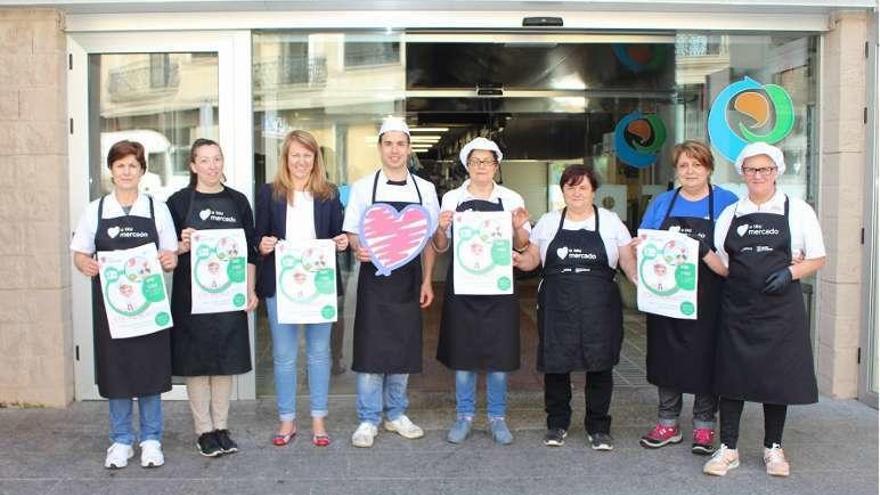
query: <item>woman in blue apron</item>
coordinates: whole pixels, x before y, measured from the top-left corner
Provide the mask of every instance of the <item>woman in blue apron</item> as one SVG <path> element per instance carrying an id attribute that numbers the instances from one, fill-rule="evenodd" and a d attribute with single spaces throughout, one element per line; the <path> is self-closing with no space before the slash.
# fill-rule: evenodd
<path id="1" fill-rule="evenodd" d="M 422 370 L 422 321 L 421 308 L 428 306 L 433 298 L 429 268 L 423 273 L 421 256 L 417 256 L 406 264 L 392 271 L 389 276 L 377 274 L 378 267 L 371 263 L 368 250 L 360 244 L 357 236 L 362 214 L 371 204 L 384 203 L 399 211 L 412 204 L 422 205 L 427 209 L 432 221 L 437 218 L 438 207 L 435 189 L 431 183 L 409 173 L 407 167 L 410 150 L 408 128 L 402 120 L 389 118 L 384 122 L 379 134 L 379 150 L 383 165 L 382 169 L 357 181 L 352 187 L 342 230 L 350 233 L 350 241 L 361 262 L 358 281 L 353 341 L 353 357 L 352 370 L 358 373 L 357 406 L 360 424 L 352 436 L 352 444 L 357 447 L 372 447 L 383 413 L 386 418 L 384 428 L 410 439 L 421 438 L 424 434 L 423 430 L 412 423 L 405 413 L 408 404 L 406 390 L 408 375 Z M 430 267 L 433 250 L 425 248 L 426 267 Z"/>
<path id="2" fill-rule="evenodd" d="M 106 309 L 98 275 L 100 266 L 95 258 L 96 252 L 129 249 L 152 243 L 159 249 L 159 261 L 164 271 L 172 271 L 177 263 L 177 243 L 173 222 L 165 204 L 137 191 L 139 183 L 147 168 L 144 147 L 138 142 L 119 141 L 110 148 L 107 159 L 114 186 L 112 193 L 90 203 L 80 220 L 70 246 L 74 254 L 74 264 L 79 271 L 92 279 L 93 319 L 96 381 L 100 395 L 108 399 L 112 445 L 108 448 L 105 463 L 106 468 L 123 468 L 134 454 L 133 445 L 135 438 L 131 423 L 133 398 L 138 398 L 140 429 L 141 465 L 145 467 L 159 467 L 165 462 L 161 447 L 163 423 L 160 393 L 171 390 L 171 362 L 169 332 L 164 330 L 138 337 L 115 339 L 111 337 Z"/>
<path id="3" fill-rule="evenodd" d="M 635 258 L 630 246 L 631 238 L 625 226 L 614 212 L 594 206 L 593 201 L 598 182 L 594 170 L 582 165 L 573 165 L 566 168 L 561 177 L 560 184 L 566 206 L 563 210 L 546 213 L 532 230 L 531 244 L 525 253 L 515 257 L 517 267 L 525 271 L 534 269 L 539 262 L 543 263 L 542 279 L 538 293 L 538 320 L 539 338 L 537 360 L 538 370 L 544 373 L 545 403 L 548 430 L 543 441 L 548 446 L 562 446 L 571 422 L 571 372 L 586 372 L 585 396 L 587 413 L 584 422 L 588 441 L 594 450 L 613 450 L 613 439 L 610 433 L 611 417 L 609 411 L 613 388 L 612 369 L 618 362 L 623 337 L 622 304 L 619 288 L 615 280 L 618 262 L 630 280 L 635 280 Z"/>
<path id="4" fill-rule="evenodd" d="M 190 150 L 190 186 L 173 194 L 167 202 L 180 237 L 179 263 L 174 273 L 171 302 L 174 327 L 171 332 L 172 368 L 174 376 L 184 376 L 197 437 L 196 448 L 202 456 L 212 457 L 237 452 L 238 446 L 230 437 L 228 426 L 228 412 L 234 376 L 251 371 L 250 348 L 247 313 L 257 306 L 258 300 L 254 290 L 257 257 L 254 242 L 253 214 L 247 199 L 243 194 L 223 185 L 224 157 L 218 143 L 207 139 L 196 139 Z M 247 260 L 247 300 L 242 299 L 241 310 L 215 313 L 192 314 L 191 259 L 191 239 L 198 230 L 235 229 L 243 232 L 247 245 L 238 247 Z"/>
<path id="5" fill-rule="evenodd" d="M 723 211 L 716 226 L 715 243 L 720 257 L 729 267 L 729 274 L 723 289 L 721 321 L 717 344 L 715 375 L 715 388 L 720 398 L 720 447 L 704 467 L 704 473 L 721 476 L 739 465 L 737 444 L 744 401 L 763 403 L 764 412 L 764 460 L 767 473 L 774 476 L 789 476 L 790 466 L 782 448 L 782 436 L 788 405 L 814 403 L 818 400 L 809 330 L 800 279 L 812 275 L 824 265 L 825 253 L 821 231 L 814 210 L 802 200 L 788 196 L 777 188 L 776 181 L 786 170 L 783 154 L 778 148 L 764 143 L 753 143 L 745 147 L 734 164 L 745 180 L 749 195 Z"/>
<path id="6" fill-rule="evenodd" d="M 297 433 L 296 410 L 298 371 L 297 363 L 301 327 L 305 335 L 308 383 L 312 423 L 312 444 L 318 447 L 330 446 L 330 437 L 326 431 L 325 419 L 329 414 L 328 403 L 331 369 L 331 323 L 292 324 L 279 322 L 276 280 L 276 266 L 275 249 L 279 241 L 310 241 L 316 239 L 333 239 L 338 252 L 348 248 L 348 236 L 342 232 L 343 211 L 337 189 L 326 180 L 326 171 L 318 143 L 312 134 L 302 130 L 294 130 L 287 135 L 282 145 L 277 172 L 273 182 L 262 185 L 257 195 L 256 212 L 256 231 L 262 263 L 257 286 L 258 295 L 265 300 L 271 333 L 274 377 L 279 423 L 278 431 L 272 438 L 273 445 L 281 447 L 290 443 Z M 337 294 L 342 294 L 340 270 L 336 269 Z"/>
<path id="7" fill-rule="evenodd" d="M 487 409 L 491 436 L 498 444 L 509 444 L 514 440 L 505 422 L 508 372 L 518 369 L 520 364 L 519 305 L 516 293 L 509 295 L 456 295 L 453 262 L 450 263 L 446 278 L 445 291 L 437 354 L 437 359 L 448 368 L 455 370 L 457 417 L 447 436 L 449 443 L 461 443 L 469 435 L 476 410 L 476 383 L 478 371 L 486 371 Z M 468 172 L 470 178 L 462 186 L 445 194 L 443 198 L 439 223 L 433 238 L 434 249 L 438 252 L 446 251 L 452 241 L 450 228 L 454 212 L 471 211 L 510 211 L 513 224 L 514 237 L 512 247 L 520 251 L 527 246 L 530 228 L 522 197 L 515 192 L 495 183 L 494 178 L 503 155 L 495 143 L 479 136 L 464 146 L 460 153 L 461 162 Z"/>
<path id="8" fill-rule="evenodd" d="M 700 256 L 706 258 L 699 266 L 697 295 L 699 308 L 697 320 L 687 320 L 647 314 L 647 380 L 658 388 L 658 421 L 651 431 L 641 438 L 640 443 L 647 448 L 658 448 L 683 441 L 679 425 L 683 393 L 694 394 L 693 417 L 692 452 L 696 454 L 711 454 L 714 450 L 715 424 L 717 401 L 713 388 L 715 346 L 722 281 L 721 274 L 726 276 L 726 270 L 714 253 L 708 254 L 713 241 L 715 220 L 724 208 L 738 200 L 734 194 L 709 182 L 714 168 L 714 160 L 709 147 L 699 141 L 686 141 L 673 148 L 673 162 L 680 187 L 662 194 L 653 200 L 645 213 L 640 228 L 678 231 L 700 242 Z"/>

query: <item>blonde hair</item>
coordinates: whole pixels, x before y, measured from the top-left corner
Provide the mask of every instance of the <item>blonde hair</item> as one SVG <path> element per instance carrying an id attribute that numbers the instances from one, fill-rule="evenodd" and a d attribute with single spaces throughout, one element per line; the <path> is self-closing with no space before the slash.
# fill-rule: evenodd
<path id="1" fill-rule="evenodd" d="M 316 138 L 310 133 L 303 130 L 293 130 L 287 134 L 281 148 L 279 165 L 273 183 L 273 189 L 276 199 L 284 198 L 287 202 L 291 202 L 293 198 L 294 184 L 288 166 L 288 156 L 289 150 L 294 141 L 306 147 L 314 156 L 313 167 L 306 183 L 305 190 L 311 193 L 314 198 L 324 201 L 331 199 L 335 194 L 335 188 L 327 181 L 325 169 L 321 153 Z"/>

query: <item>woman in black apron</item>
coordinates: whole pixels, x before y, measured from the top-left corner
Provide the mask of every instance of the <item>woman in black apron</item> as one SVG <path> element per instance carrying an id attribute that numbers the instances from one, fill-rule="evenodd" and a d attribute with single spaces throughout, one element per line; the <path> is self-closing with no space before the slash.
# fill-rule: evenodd
<path id="1" fill-rule="evenodd" d="M 814 211 L 806 203 L 777 191 L 775 181 L 786 170 L 782 152 L 777 148 L 760 142 L 745 146 L 736 163 L 736 168 L 744 177 L 748 190 L 748 196 L 726 210 L 719 219 L 715 241 L 722 258 L 729 257 L 729 274 L 723 290 L 721 323 L 717 346 L 715 381 L 720 401 L 720 448 L 704 467 L 706 474 L 722 475 L 739 465 L 737 445 L 740 419 L 744 401 L 763 402 L 765 427 L 764 459 L 768 475 L 789 476 L 789 464 L 781 447 L 787 405 L 815 403 L 818 399 L 809 330 L 799 279 L 814 273 L 824 265 L 824 249 Z M 802 257 L 806 259 L 792 265 L 792 259 Z M 793 246 L 798 246 L 798 254 L 793 257 Z"/>
<path id="2" fill-rule="evenodd" d="M 171 333 L 172 369 L 174 376 L 184 376 L 197 437 L 196 446 L 201 455 L 211 457 L 235 452 L 239 449 L 229 435 L 227 418 L 234 376 L 251 370 L 250 351 L 247 313 L 257 306 L 258 300 L 254 290 L 257 254 L 253 243 L 254 235 L 253 214 L 245 195 L 223 185 L 223 154 L 217 142 L 198 138 L 190 149 L 190 182 L 188 187 L 177 192 L 169 198 L 168 205 L 180 236 L 180 260 L 173 277 L 171 304 L 174 327 Z M 241 229 L 248 245 L 238 247 L 247 253 L 247 301 L 242 300 L 242 310 L 217 313 L 192 314 L 191 259 L 190 251 L 192 235 L 198 230 Z"/>
<path id="3" fill-rule="evenodd" d="M 81 273 L 92 278 L 93 318 L 96 379 L 100 396 L 108 398 L 112 446 L 106 451 L 105 468 L 123 468 L 134 454 L 132 446 L 135 439 L 131 423 L 133 397 L 138 399 L 140 427 L 141 466 L 146 467 L 160 467 L 164 462 L 161 446 L 163 423 L 160 393 L 171 390 L 171 367 L 169 332 L 161 331 L 133 338 L 115 339 L 111 337 L 99 277 L 99 267 L 95 252 L 129 249 L 153 242 L 159 250 L 159 261 L 164 271 L 171 271 L 177 263 L 176 244 L 173 234 L 173 224 L 166 205 L 138 192 L 139 181 L 147 169 L 143 145 L 136 142 L 122 141 L 114 144 L 109 151 L 106 161 L 114 183 L 114 192 L 91 203 L 80 221 L 71 244 L 74 255 L 74 264 Z"/>
<path id="4" fill-rule="evenodd" d="M 687 320 L 647 314 L 647 380 L 658 388 L 658 421 L 651 431 L 641 438 L 640 443 L 647 448 L 659 448 L 669 444 L 681 442 L 682 436 L 678 422 L 682 407 L 682 393 L 694 394 L 692 452 L 696 454 L 711 454 L 714 450 L 715 420 L 717 401 L 713 388 L 715 347 L 722 280 L 721 276 L 726 274 L 726 269 L 710 247 L 713 242 L 715 220 L 719 212 L 737 200 L 735 194 L 712 185 L 709 180 L 714 168 L 714 160 L 710 150 L 705 144 L 695 141 L 686 141 L 673 148 L 673 161 L 680 187 L 662 194 L 655 199 L 646 211 L 640 227 L 645 229 L 676 230 L 700 242 L 700 256 L 707 258 L 699 267 L 697 294 L 699 311 L 697 320 Z"/>
<path id="5" fill-rule="evenodd" d="M 379 134 L 379 147 L 383 168 L 371 176 L 363 178 L 353 185 L 351 198 L 344 223 L 361 264 L 359 271 L 353 340 L 353 371 L 357 372 L 357 407 L 360 424 L 352 436 L 352 444 L 357 447 L 371 447 L 382 415 L 386 417 L 384 427 L 409 439 L 422 438 L 424 431 L 411 422 L 405 413 L 408 404 L 406 391 L 408 375 L 422 370 L 422 322 L 421 307 L 426 307 L 434 297 L 430 287 L 430 271 L 423 277 L 421 255 L 387 275 L 377 275 L 378 268 L 370 261 L 368 250 L 358 244 L 356 233 L 361 213 L 372 204 L 385 203 L 399 212 L 412 203 L 425 206 L 436 205 L 436 193 L 430 183 L 410 174 L 405 166 L 410 152 L 408 127 L 402 120 L 390 118 L 384 122 Z M 416 200 L 391 200 L 378 194 L 381 176 L 383 193 L 396 198 L 412 198 Z M 425 249 L 426 265 L 430 266 L 431 249 Z M 436 210 L 430 214 L 436 217 Z"/>
<path id="6" fill-rule="evenodd" d="M 454 264 L 450 262 L 446 278 L 445 293 L 437 353 L 437 359 L 450 369 L 455 370 L 457 417 L 446 438 L 450 443 L 461 443 L 469 435 L 476 410 L 476 389 L 477 371 L 486 371 L 487 410 L 492 437 L 498 444 L 509 444 L 514 440 L 505 422 L 507 387 L 507 373 L 519 369 L 520 347 L 519 324 L 519 303 L 516 293 L 509 295 L 455 295 Z M 438 252 L 446 252 L 451 242 L 448 232 L 454 212 L 471 211 L 511 211 L 514 231 L 513 248 L 522 251 L 528 244 L 527 212 L 523 207 L 523 201 L 520 195 L 495 183 L 494 178 L 503 155 L 495 143 L 485 138 L 476 138 L 467 144 L 460 153 L 461 164 L 468 170 L 469 178 L 460 188 L 447 192 L 443 199 L 438 227 L 433 237 L 433 247 Z"/>
<path id="7" fill-rule="evenodd" d="M 531 244 L 523 255 L 515 256 L 517 266 L 523 270 L 533 270 L 543 257 L 543 277 L 538 294 L 538 318 L 539 340 L 537 362 L 538 370 L 544 372 L 545 404 L 548 431 L 544 439 L 545 446 L 562 446 L 571 421 L 571 372 L 585 371 L 587 376 L 585 389 L 586 407 L 585 427 L 589 442 L 594 450 L 613 450 L 613 439 L 610 433 L 611 417 L 608 413 L 613 390 L 612 367 L 618 363 L 623 336 L 622 303 L 616 277 L 615 262 L 610 263 L 609 252 L 613 252 L 630 280 L 635 280 L 635 258 L 629 246 L 629 233 L 615 213 L 593 206 L 594 193 L 598 185 L 594 170 L 581 165 L 573 165 L 566 168 L 559 181 L 567 207 L 560 212 L 550 212 L 541 219 L 532 231 Z M 607 237 L 603 237 L 603 222 L 610 222 L 605 230 Z"/>

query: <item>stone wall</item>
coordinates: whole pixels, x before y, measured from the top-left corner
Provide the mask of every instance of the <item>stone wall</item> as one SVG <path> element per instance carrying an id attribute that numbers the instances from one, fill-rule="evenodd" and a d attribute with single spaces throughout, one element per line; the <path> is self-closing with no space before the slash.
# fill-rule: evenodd
<path id="1" fill-rule="evenodd" d="M 70 315 L 70 266 L 67 246 L 70 233 L 68 214 L 68 169 L 66 115 L 66 38 L 63 31 L 64 16 L 55 10 L 0 9 L 0 261 L 0 403 L 13 403 L 64 406 L 73 399 L 72 325 Z"/>
<path id="2" fill-rule="evenodd" d="M 857 358 L 861 328 L 862 260 L 861 230 L 863 223 L 863 185 L 869 170 L 865 151 L 867 127 L 865 122 L 867 60 L 865 56 L 865 43 L 867 39 L 867 13 L 839 14 L 834 20 L 833 30 L 826 35 L 822 57 L 823 68 L 821 86 L 822 104 L 822 161 L 820 175 L 819 219 L 823 229 L 827 252 L 827 264 L 818 276 L 817 322 L 819 338 L 818 371 L 820 393 L 836 398 L 857 398 L 859 383 L 859 366 Z"/>

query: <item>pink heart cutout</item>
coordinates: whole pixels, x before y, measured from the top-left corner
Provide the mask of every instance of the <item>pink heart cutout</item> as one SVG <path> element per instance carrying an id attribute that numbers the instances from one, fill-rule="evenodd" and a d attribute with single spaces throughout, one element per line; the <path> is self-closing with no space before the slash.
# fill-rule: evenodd
<path id="1" fill-rule="evenodd" d="M 395 269 L 405 265 L 421 253 L 431 234 L 431 219 L 427 210 L 419 205 L 409 205 L 399 212 L 392 206 L 382 203 L 376 203 L 367 208 L 361 219 L 359 236 L 362 244 L 369 251 L 372 261 L 378 268 L 377 275 L 389 275 Z"/>

